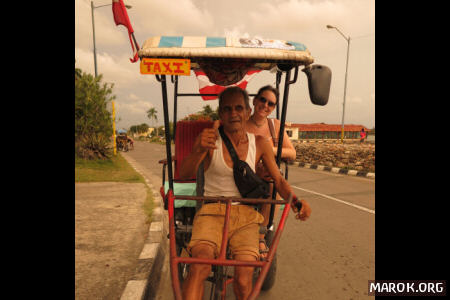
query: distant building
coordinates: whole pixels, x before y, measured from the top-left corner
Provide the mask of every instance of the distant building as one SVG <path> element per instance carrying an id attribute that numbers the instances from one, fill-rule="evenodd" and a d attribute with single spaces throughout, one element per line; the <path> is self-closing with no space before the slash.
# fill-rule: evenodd
<path id="1" fill-rule="evenodd" d="M 133 136 L 134 138 L 141 137 L 141 136 L 146 137 L 152 134 L 153 131 L 155 131 L 155 128 L 149 127 L 151 128 L 148 128 L 147 132 L 139 133 L 133 133 Z"/>
<path id="2" fill-rule="evenodd" d="M 342 125 L 320 123 L 306 124 L 297 124 L 286 122 L 285 129 L 287 134 L 291 140 L 306 139 L 340 139 L 341 137 Z M 369 129 L 362 125 L 344 124 L 344 139 L 359 139 L 360 135 L 359 134 L 362 128 L 369 134 Z"/>

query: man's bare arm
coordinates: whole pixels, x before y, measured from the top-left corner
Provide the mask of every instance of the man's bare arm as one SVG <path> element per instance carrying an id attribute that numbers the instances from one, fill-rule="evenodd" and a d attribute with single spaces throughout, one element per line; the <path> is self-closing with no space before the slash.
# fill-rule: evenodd
<path id="1" fill-rule="evenodd" d="M 196 139 L 191 153 L 185 158 L 181 164 L 180 169 L 180 179 L 189 179 L 195 177 L 198 168 L 200 164 L 207 156 L 209 151 L 210 153 L 209 157 L 212 157 L 212 151 L 216 149 L 215 143 L 218 137 L 217 130 L 220 124 L 219 120 L 215 122 L 213 126 L 214 127 L 205 129 L 198 135 Z M 208 164 L 204 166 L 206 171 Z"/>
<path id="2" fill-rule="evenodd" d="M 260 159 L 261 158 L 265 167 L 274 181 L 276 187 L 279 194 L 285 199 L 287 199 L 292 190 L 286 181 L 281 175 L 278 167 L 274 158 L 272 148 L 269 142 L 265 139 L 260 136 L 256 136 L 256 145 L 257 149 L 260 149 L 261 153 Z"/>
<path id="3" fill-rule="evenodd" d="M 200 164 L 205 158 L 208 152 L 206 152 L 208 151 L 200 153 L 196 152 L 192 152 L 186 157 L 185 158 L 181 164 L 180 169 L 179 176 L 180 174 L 180 179 L 185 180 L 189 179 L 194 178 L 197 172 L 198 168 Z"/>
<path id="4" fill-rule="evenodd" d="M 273 180 L 278 193 L 285 199 L 287 200 L 291 194 L 294 196 L 293 190 L 285 179 L 281 175 L 272 152 L 271 146 L 267 140 L 261 137 L 257 137 L 256 143 L 257 149 L 260 149 L 261 153 L 260 159 L 262 159 L 263 163 Z M 298 219 L 305 220 L 309 217 L 311 213 L 311 209 L 308 203 L 304 200 L 300 200 L 302 207 L 299 213 L 293 202 L 291 205 L 294 210 L 294 212 L 298 213 L 296 217 Z M 297 199 L 293 199 L 293 201 L 297 201 Z"/>

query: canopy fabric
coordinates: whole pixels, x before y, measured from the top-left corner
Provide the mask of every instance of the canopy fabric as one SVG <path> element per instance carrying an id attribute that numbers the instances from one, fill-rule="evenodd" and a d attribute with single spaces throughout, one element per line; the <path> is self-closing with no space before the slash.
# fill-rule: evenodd
<path id="1" fill-rule="evenodd" d="M 205 72 L 201 70 L 194 70 L 194 72 L 198 81 L 200 94 L 218 94 L 228 87 L 231 86 L 238 86 L 242 89 L 245 90 L 249 81 L 254 77 L 254 75 L 258 74 L 261 70 L 251 70 L 243 76 L 241 80 L 235 83 L 228 86 L 223 86 L 212 83 L 209 79 Z M 205 96 L 201 95 L 202 99 L 206 101 L 207 100 L 214 100 L 218 98 L 217 96 Z"/>
<path id="2" fill-rule="evenodd" d="M 290 41 L 256 38 L 218 37 L 194 36 L 157 36 L 149 38 L 145 41 L 138 53 L 140 58 L 147 57 L 172 57 L 195 58 L 225 58 L 248 59 L 278 61 L 286 62 L 287 61 L 296 62 L 303 65 L 310 65 L 314 60 L 306 46 L 300 43 Z"/>

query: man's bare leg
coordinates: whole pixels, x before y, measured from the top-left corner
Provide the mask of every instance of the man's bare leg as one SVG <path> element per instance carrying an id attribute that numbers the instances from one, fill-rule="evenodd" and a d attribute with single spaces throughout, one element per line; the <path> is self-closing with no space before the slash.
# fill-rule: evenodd
<path id="1" fill-rule="evenodd" d="M 204 288 L 204 282 L 209 275 L 211 271 L 211 265 L 201 264 L 190 264 L 189 271 L 187 277 L 183 284 L 182 288 L 183 300 L 200 300 L 203 298 Z M 191 249 L 192 257 L 199 258 L 203 258 L 214 259 L 214 249 L 211 245 L 203 244 L 199 244 Z"/>
<path id="2" fill-rule="evenodd" d="M 252 290 L 253 279 L 254 267 L 235 267 L 234 279 L 233 284 L 233 289 L 237 300 L 246 300 L 250 294 Z M 250 261 L 254 261 L 257 259 L 251 255 L 235 255 L 236 260 Z"/>

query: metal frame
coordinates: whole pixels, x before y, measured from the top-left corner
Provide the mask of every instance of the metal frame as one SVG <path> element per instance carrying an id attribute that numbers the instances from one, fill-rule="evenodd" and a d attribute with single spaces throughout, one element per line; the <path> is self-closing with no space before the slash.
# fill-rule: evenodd
<path id="1" fill-rule="evenodd" d="M 176 300 L 182 300 L 181 289 L 178 274 L 178 263 L 190 263 L 207 264 L 225 266 L 246 266 L 261 267 L 261 271 L 258 278 L 248 299 L 251 300 L 257 297 L 272 262 L 288 215 L 290 210 L 290 203 L 292 199 L 284 200 L 275 200 L 276 194 L 276 190 L 274 186 L 272 199 L 252 199 L 205 197 L 200 197 L 177 195 L 173 195 L 173 176 L 171 142 L 169 119 L 169 114 L 167 90 L 167 80 L 165 75 L 155 75 L 158 82 L 161 83 L 163 103 L 164 124 L 165 128 L 166 148 L 168 171 L 169 189 L 167 193 L 164 197 L 164 206 L 168 208 L 169 222 L 170 264 L 172 283 L 174 294 Z M 177 256 L 176 251 L 174 204 L 175 199 L 202 201 L 206 200 L 210 202 L 220 202 L 226 204 L 226 210 L 221 249 L 218 259 L 205 259 Z M 251 262 L 226 259 L 226 251 L 228 239 L 228 226 L 232 202 L 255 203 L 253 204 L 268 203 L 272 204 L 271 207 L 268 228 L 272 227 L 275 207 L 275 204 L 285 204 L 285 206 L 272 243 L 269 249 L 268 256 L 266 261 L 255 261 Z M 298 72 L 298 66 L 287 68 L 284 88 L 281 115 L 278 148 L 276 160 L 277 166 L 280 167 L 281 159 L 281 153 L 283 141 L 286 116 L 289 92 L 289 85 L 297 82 Z M 175 139 L 177 116 L 177 102 L 179 96 L 218 96 L 214 94 L 178 93 L 178 76 L 171 75 L 171 81 L 174 85 L 174 137 Z M 278 71 L 276 75 L 276 88 L 279 90 L 282 72 Z M 225 288 L 233 280 L 225 280 L 223 284 Z M 292 68 L 295 68 L 294 79 L 290 80 Z M 160 189 L 163 195 L 165 173 L 164 168 L 163 173 L 163 187 Z M 277 119 L 279 119 L 279 100 L 277 106 Z M 250 94 L 250 96 L 255 96 L 255 94 Z M 285 176 L 287 176 L 287 165 L 286 172 Z"/>
<path id="2" fill-rule="evenodd" d="M 247 198 L 230 198 L 206 197 L 184 196 L 174 196 L 172 190 L 168 190 L 168 197 L 169 225 L 170 265 L 172 284 L 174 295 L 176 300 L 182 300 L 180 281 L 179 282 L 178 263 L 191 263 L 216 265 L 225 266 L 242 266 L 261 267 L 261 271 L 257 280 L 253 287 L 252 291 L 247 300 L 254 300 L 258 295 L 276 252 L 285 223 L 290 210 L 290 203 L 293 199 L 283 200 L 251 199 Z M 220 253 L 218 259 L 207 259 L 177 256 L 176 251 L 175 230 L 174 207 L 174 202 L 176 199 L 215 202 L 226 203 L 225 219 Z M 231 206 L 231 202 L 238 202 L 258 204 L 262 203 L 285 204 L 281 218 L 268 253 L 267 261 L 243 261 L 226 259 L 226 252 L 228 240 L 228 234 Z M 232 280 L 225 280 L 224 287 L 232 282 Z"/>

